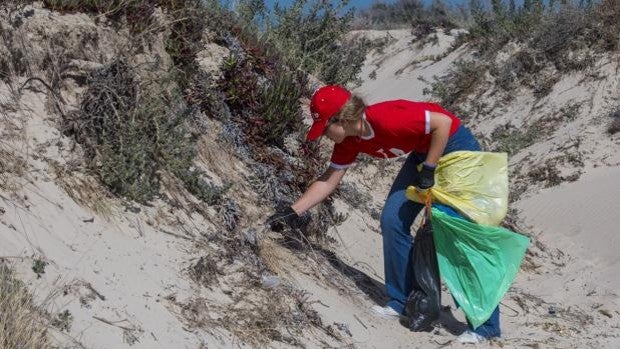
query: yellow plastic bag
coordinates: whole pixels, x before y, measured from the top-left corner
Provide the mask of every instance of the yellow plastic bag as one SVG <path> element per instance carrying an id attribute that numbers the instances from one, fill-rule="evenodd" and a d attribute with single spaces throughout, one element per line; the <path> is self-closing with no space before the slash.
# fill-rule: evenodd
<path id="1" fill-rule="evenodd" d="M 496 226 L 500 224 L 507 212 L 508 196 L 507 153 L 501 153 L 466 151 L 456 151 L 448 154 L 440 158 L 435 174 L 435 185 L 425 193 L 412 186 L 408 187 L 406 195 L 409 199 L 420 203 L 425 203 L 426 195 L 430 194 L 433 202 L 438 202 L 452 207 L 465 217 L 477 223 Z"/>

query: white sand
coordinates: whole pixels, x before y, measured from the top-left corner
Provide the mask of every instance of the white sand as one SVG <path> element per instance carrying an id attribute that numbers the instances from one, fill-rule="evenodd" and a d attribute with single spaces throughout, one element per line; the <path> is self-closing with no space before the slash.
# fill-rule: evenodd
<path id="1" fill-rule="evenodd" d="M 571 283 L 588 291 L 594 290 L 607 296 L 615 303 L 615 309 L 620 310 L 620 279 L 617 275 L 620 271 L 620 236 L 619 232 L 620 218 L 620 185 L 617 181 L 620 177 L 620 167 L 594 169 L 583 175 L 579 181 L 541 190 L 537 195 L 522 200 L 517 204 L 534 234 L 547 245 L 556 247 L 575 258 L 570 267 L 571 273 L 567 277 L 579 278 Z M 567 295 L 555 294 L 559 301 L 566 301 Z M 578 293 L 573 291 L 568 294 Z"/>

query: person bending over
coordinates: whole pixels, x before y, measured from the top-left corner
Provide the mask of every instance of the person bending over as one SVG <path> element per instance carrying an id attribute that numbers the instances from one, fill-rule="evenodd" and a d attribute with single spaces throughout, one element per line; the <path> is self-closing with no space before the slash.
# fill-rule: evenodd
<path id="1" fill-rule="evenodd" d="M 283 222 L 291 226 L 298 226 L 299 216 L 324 200 L 336 189 L 349 167 L 353 165 L 359 153 L 364 153 L 377 158 L 390 158 L 408 155 L 402 167 L 396 176 L 385 201 L 380 220 L 383 243 L 385 285 L 389 300 L 385 306 L 373 306 L 373 312 L 384 318 L 399 318 L 404 312 L 406 303 L 413 286 L 413 276 L 409 269 L 413 241 L 410 231 L 411 225 L 425 205 L 408 200 L 405 194 L 408 186 L 413 185 L 423 190 L 434 186 L 434 172 L 440 156 L 456 151 L 481 151 L 480 145 L 468 128 L 454 115 L 437 104 L 406 100 L 390 100 L 367 106 L 360 97 L 337 85 L 328 85 L 318 89 L 312 96 L 310 106 L 313 123 L 307 135 L 308 141 L 315 141 L 323 135 L 334 142 L 330 166 L 290 207 L 282 208 L 269 218 L 268 222 Z M 497 307 L 486 323 L 474 330 L 471 326 L 458 339 L 464 342 L 478 342 L 485 339 L 500 336 L 499 319 L 499 310 Z"/>

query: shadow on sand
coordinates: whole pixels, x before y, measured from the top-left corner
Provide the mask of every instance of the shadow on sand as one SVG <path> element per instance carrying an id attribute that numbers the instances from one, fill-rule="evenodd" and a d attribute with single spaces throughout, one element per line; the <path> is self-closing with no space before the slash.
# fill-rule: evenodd
<path id="1" fill-rule="evenodd" d="M 385 291 L 385 285 L 356 268 L 351 266 L 344 262 L 333 252 L 325 249 L 319 246 L 314 246 L 315 250 L 324 255 L 331 265 L 343 275 L 355 283 L 357 288 L 372 300 L 376 304 L 382 306 L 388 302 L 389 298 Z M 467 325 L 454 317 L 451 306 L 443 306 L 441 310 L 439 321 L 435 326 L 443 328 L 453 335 L 458 335 L 466 330 Z M 402 317 L 400 322 L 403 326 L 408 327 L 408 318 Z"/>

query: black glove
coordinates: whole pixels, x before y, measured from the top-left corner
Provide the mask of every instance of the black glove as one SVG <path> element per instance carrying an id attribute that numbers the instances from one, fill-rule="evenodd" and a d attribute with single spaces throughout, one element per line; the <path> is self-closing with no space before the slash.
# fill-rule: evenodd
<path id="1" fill-rule="evenodd" d="M 424 162 L 420 171 L 419 170 L 417 185 L 415 186 L 420 189 L 425 190 L 431 188 L 434 184 L 434 180 L 435 166 L 428 165 Z"/>
<path id="2" fill-rule="evenodd" d="M 271 230 L 277 232 L 282 232 L 286 226 L 294 229 L 298 229 L 300 225 L 300 217 L 290 206 L 286 206 L 277 210 L 276 213 L 272 215 L 268 218 L 266 223 L 269 225 Z"/>

